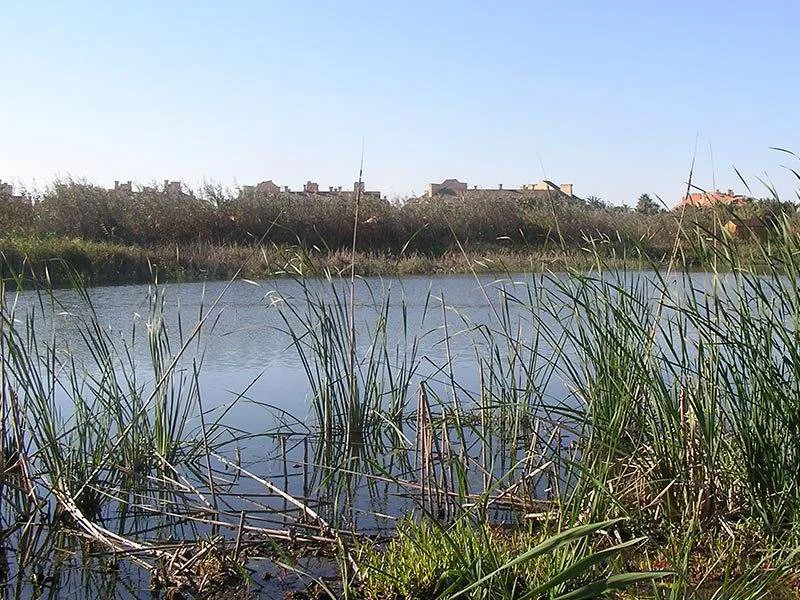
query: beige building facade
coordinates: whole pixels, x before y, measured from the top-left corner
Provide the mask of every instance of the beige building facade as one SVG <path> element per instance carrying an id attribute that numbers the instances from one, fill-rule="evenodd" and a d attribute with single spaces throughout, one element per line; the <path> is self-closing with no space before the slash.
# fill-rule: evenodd
<path id="1" fill-rule="evenodd" d="M 468 184 L 455 179 L 447 179 L 440 183 L 429 183 L 427 196 L 431 197 L 437 194 L 458 194 L 468 191 Z"/>

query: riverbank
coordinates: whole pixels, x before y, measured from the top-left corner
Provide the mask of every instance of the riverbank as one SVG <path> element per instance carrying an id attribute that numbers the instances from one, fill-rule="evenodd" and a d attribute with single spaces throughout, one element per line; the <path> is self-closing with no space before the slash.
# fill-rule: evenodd
<path id="1" fill-rule="evenodd" d="M 387 276 L 584 270 L 596 266 L 598 255 L 608 268 L 652 268 L 665 263 L 677 248 L 682 266 L 693 268 L 704 263 L 699 240 L 733 235 L 738 243 L 798 230 L 793 204 L 751 199 L 738 205 L 665 212 L 655 205 L 636 210 L 573 197 L 545 198 L 535 194 L 506 195 L 486 190 L 459 196 L 409 199 L 395 203 L 365 195 L 358 204 L 352 196 L 222 191 L 212 187 L 192 195 L 148 188 L 136 193 L 107 189 L 81 181 L 56 182 L 34 197 L 0 203 L 0 248 L 6 263 L 3 274 L 24 273 L 28 280 L 66 286 L 76 272 L 89 285 L 146 282 L 230 279 L 237 271 L 246 278 L 257 279 L 288 274 L 312 275 L 349 271 L 352 261 L 359 276 Z M 731 220 L 758 221 L 759 227 L 724 230 Z"/>
<path id="2" fill-rule="evenodd" d="M 305 249 L 295 246 L 264 245 L 260 246 L 199 244 L 140 246 L 91 241 L 78 238 L 5 236 L 0 239 L 0 254 L 3 258 L 2 272 L 3 278 L 22 277 L 22 281 L 44 283 L 57 286 L 69 284 L 77 273 L 87 285 L 106 285 L 160 281 L 224 280 L 232 278 L 241 268 L 241 278 L 262 279 L 290 274 L 309 276 L 350 272 L 351 253 L 340 250 L 323 251 L 317 248 Z M 554 244 L 524 249 L 509 249 L 498 245 L 429 254 L 419 252 L 399 253 L 357 251 L 354 262 L 356 274 L 363 276 L 388 276 L 561 271 L 569 269 L 589 269 L 597 264 L 598 254 L 579 247 L 563 249 Z M 649 260 L 632 252 L 628 257 L 611 255 L 602 257 L 607 267 L 647 268 L 659 262 L 658 256 Z"/>

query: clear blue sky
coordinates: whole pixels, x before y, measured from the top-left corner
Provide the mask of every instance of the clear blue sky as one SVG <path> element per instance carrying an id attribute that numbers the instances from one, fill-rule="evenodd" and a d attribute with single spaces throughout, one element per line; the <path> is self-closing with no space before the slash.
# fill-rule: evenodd
<path id="1" fill-rule="evenodd" d="M 762 1 L 584 2 L 338 2 L 52 1 L 0 0 L 0 178 L 42 185 L 56 176 L 84 177 L 108 186 L 115 180 L 181 179 L 193 187 L 208 179 L 230 186 L 268 179 L 297 188 L 310 178 L 322 185 L 353 185 L 365 138 L 365 182 L 391 196 L 422 192 L 428 182 L 456 176 L 472 185 L 509 187 L 543 178 L 574 183 L 578 196 L 597 195 L 615 203 L 631 203 L 645 191 L 673 203 L 681 196 L 696 147 L 696 181 L 701 186 L 742 189 L 734 165 L 752 182 L 755 193 L 767 195 L 755 178 L 768 176 L 788 198 L 798 186 L 784 166 L 800 167 L 800 161 L 768 149 L 776 145 L 800 152 L 799 3 Z"/>

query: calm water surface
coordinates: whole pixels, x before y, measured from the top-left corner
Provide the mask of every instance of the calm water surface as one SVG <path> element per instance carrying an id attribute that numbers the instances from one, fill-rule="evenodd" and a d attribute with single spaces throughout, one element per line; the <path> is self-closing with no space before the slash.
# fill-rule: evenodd
<path id="1" fill-rule="evenodd" d="M 201 378 L 204 402 L 208 407 L 228 403 L 245 390 L 248 399 L 275 406 L 303 420 L 308 411 L 308 382 L 280 311 L 284 301 L 289 302 L 302 313 L 305 309 L 302 287 L 293 279 L 275 279 L 257 282 L 236 282 L 227 290 L 213 311 L 210 307 L 226 286 L 225 282 L 168 284 L 161 286 L 165 303 L 164 318 L 174 351 L 178 351 L 181 330 L 186 337 L 202 314 L 209 314 L 197 343 L 189 344 L 185 357 L 202 359 Z M 369 278 L 359 281 L 356 296 L 356 324 L 359 331 L 359 353 L 365 353 L 378 316 L 376 304 L 389 297 L 388 335 L 391 347 L 409 345 L 415 337 L 419 342 L 420 375 L 445 384 L 446 377 L 431 366 L 446 363 L 448 350 L 456 379 L 466 387 L 477 384 L 476 353 L 480 354 L 483 341 L 475 326 L 496 324 L 496 317 L 487 300 L 497 301 L 499 284 L 491 279 L 460 275 L 395 279 Z M 122 354 L 129 348 L 139 370 L 146 376 L 149 370 L 148 325 L 153 322 L 149 298 L 155 289 L 147 284 L 91 288 L 88 293 L 99 323 L 108 330 Z M 56 334 L 63 356 L 68 353 L 85 365 L 92 362 L 80 333 L 80 322 L 91 318 L 90 309 L 79 293 L 66 289 L 53 292 L 52 302 L 27 291 L 16 298 L 19 316 L 32 307 L 45 318 L 39 319 L 40 336 Z M 231 418 L 251 429 L 271 426 L 269 412 L 251 407 L 234 410 Z M 329 283 L 316 282 L 323 294 L 329 295 Z M 517 324 L 523 337 L 529 324 L 524 319 Z M 446 318 L 449 347 L 444 344 Z"/>
<path id="2" fill-rule="evenodd" d="M 16 302 L 18 319 L 33 311 L 40 339 L 55 339 L 62 360 L 73 358 L 90 375 L 96 368 L 81 333 L 92 318 L 111 335 L 118 355 L 126 358 L 142 386 L 152 386 L 154 380 L 147 333 L 162 318 L 174 353 L 201 317 L 207 315 L 201 334 L 188 345 L 179 369 L 190 369 L 192 362 L 201 363 L 199 382 L 205 410 L 234 405 L 225 417 L 225 424 L 252 434 L 274 430 L 281 410 L 301 422 L 311 423 L 310 387 L 303 366 L 287 329 L 299 325 L 288 307 L 304 315 L 309 308 L 301 284 L 289 278 L 254 282 L 238 281 L 225 290 L 226 282 L 166 284 L 159 288 L 165 310 L 153 312 L 154 286 L 136 285 L 92 288 L 87 292 L 91 304 L 75 290 L 57 290 L 48 298 L 31 292 L 7 294 L 6 303 Z M 459 386 L 456 393 L 460 402 L 477 402 L 481 380 L 479 365 L 487 360 L 490 347 L 507 354 L 508 347 L 487 344 L 487 332 L 508 332 L 513 338 L 532 345 L 537 329 L 556 334 L 565 325 L 557 318 L 527 311 L 529 286 L 514 283 L 554 286 L 553 279 L 546 283 L 538 276 L 525 275 L 500 281 L 461 275 L 394 279 L 369 278 L 357 281 L 355 318 L 359 357 L 371 352 L 370 340 L 378 327 L 381 302 L 389 302 L 385 344 L 394 356 L 409 352 L 414 343 L 418 349 L 408 396 L 415 395 L 419 382 L 425 379 L 432 394 L 446 400 L 452 392 L 450 373 Z M 356 498 L 355 512 L 369 516 L 359 529 L 381 528 L 392 525 L 374 516 L 375 512 L 401 515 L 410 505 L 408 500 L 363 494 Z M 242 448 L 242 463 L 259 467 L 259 473 L 280 473 L 274 438 L 264 437 L 257 443 Z M 557 376 L 548 380 L 544 393 L 552 403 L 570 396 L 566 384 Z M 329 281 L 306 282 L 327 301 L 335 299 Z M 296 471 L 285 485 L 290 492 L 300 497 L 302 489 Z M 506 314 L 498 301 L 503 290 L 517 297 Z M 535 347 L 545 359 L 550 351 L 545 339 Z M 341 299 L 347 296 L 347 282 L 336 283 Z M 702 276 L 697 277 L 698 286 L 708 286 Z M 245 484 L 244 491 L 264 491 Z M 300 449 L 296 446 L 294 459 L 300 459 Z M 409 410 L 414 409 L 414 398 L 409 398 Z"/>

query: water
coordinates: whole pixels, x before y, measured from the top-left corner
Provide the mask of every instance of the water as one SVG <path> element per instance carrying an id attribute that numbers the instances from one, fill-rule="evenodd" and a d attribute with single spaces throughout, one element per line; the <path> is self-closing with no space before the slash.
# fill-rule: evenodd
<path id="1" fill-rule="evenodd" d="M 155 383 L 148 333 L 162 321 L 174 356 L 200 319 L 206 319 L 200 333 L 186 345 L 177 368 L 179 377 L 188 375 L 193 363 L 201 363 L 197 382 L 204 409 L 213 416 L 225 411 L 223 422 L 239 438 L 227 446 L 226 455 L 254 473 L 269 480 L 305 502 L 334 524 L 376 532 L 392 530 L 395 518 L 418 505 L 401 486 L 377 485 L 373 478 L 336 484 L 331 490 L 327 471 L 313 468 L 323 462 L 319 438 L 290 435 L 314 430 L 308 377 L 287 329 L 299 327 L 298 317 L 286 308 L 291 306 L 302 316 L 307 310 L 305 288 L 292 278 L 255 282 L 236 282 L 226 289 L 225 282 L 168 284 L 158 288 L 142 285 L 91 288 L 86 295 L 66 288 L 45 296 L 30 292 L 6 295 L 6 305 L 13 308 L 21 331 L 26 315 L 33 314 L 40 346 L 53 344 L 59 363 L 76 365 L 80 377 L 96 378 L 100 370 L 85 336 L 95 322 L 107 333 L 120 360 L 118 371 L 136 375 L 136 386 L 145 394 Z M 454 276 L 437 278 L 365 279 L 357 282 L 355 320 L 358 336 L 358 361 L 371 353 L 370 340 L 381 319 L 381 303 L 387 302 L 384 346 L 392 351 L 387 361 L 400 363 L 413 349 L 416 353 L 407 397 L 411 413 L 420 381 L 426 381 L 432 402 L 472 404 L 479 400 L 480 374 L 477 366 L 488 350 L 485 327 L 502 319 L 491 305 L 498 297 L 499 284 L 485 277 Z M 238 511 L 247 510 L 248 522 L 260 527 L 290 528 L 299 512 L 254 480 L 237 477 L 235 493 L 218 492 L 232 523 Z M 306 282 L 327 303 L 347 296 L 346 283 Z M 115 589 L 131 588 L 136 596 L 142 579 L 139 570 L 128 568 L 119 577 L 139 583 L 116 585 Z M 395 469 L 394 476 L 411 481 L 415 476 L 383 455 L 379 467 Z M 68 386 L 55 392 L 67 419 L 72 408 Z M 521 313 L 515 333 L 525 339 L 532 324 Z M 214 529 L 192 523 L 189 537 L 209 535 Z M 200 488 L 204 484 L 202 471 L 188 476 Z M 229 478 L 233 474 L 217 462 L 214 472 Z M 190 425 L 198 427 L 198 410 L 191 410 Z M 163 311 L 152 309 L 163 301 Z"/>
<path id="2" fill-rule="evenodd" d="M 496 484 L 500 489 L 514 482 L 495 480 L 528 455 L 537 455 L 540 463 L 569 451 L 570 438 L 552 415 L 536 412 L 541 408 L 579 403 L 571 377 L 581 372 L 567 368 L 578 359 L 567 346 L 555 349 L 575 310 L 568 303 L 551 312 L 535 307 L 542 295 L 559 294 L 559 286 L 574 281 L 566 277 L 522 275 L 504 280 L 460 276 L 361 279 L 356 285 L 354 322 L 357 332 L 357 363 L 368 365 L 377 348 L 388 351 L 374 363 L 391 366 L 392 381 L 383 370 L 377 378 L 401 388 L 404 418 L 354 447 L 341 430 L 334 436 L 323 436 L 312 403 L 312 384 L 289 330 L 303 336 L 301 345 L 319 330 L 316 320 L 301 322 L 322 301 L 331 309 L 348 300 L 347 282 L 272 280 L 256 282 L 168 284 L 157 288 L 139 285 L 93 288 L 85 296 L 74 290 L 55 290 L 50 297 L 33 293 L 7 294 L 6 304 L 16 303 L 15 314 L 21 322 L 32 311 L 41 346 L 53 339 L 59 363 L 76 365 L 81 376 L 92 378 L 102 372 L 85 338 L 88 323 L 96 322 L 114 343 L 118 372 L 136 375 L 136 386 L 145 398 L 156 381 L 148 335 L 162 323 L 171 356 L 183 348 L 176 372 L 190 382 L 193 367 L 200 365 L 196 393 L 187 385 L 191 405 L 189 425 L 196 434 L 200 426 L 199 399 L 209 419 L 220 418 L 228 429 L 216 441 L 227 442 L 219 452 L 258 477 L 253 478 L 214 458 L 213 469 L 217 490 L 208 489 L 205 463 L 189 464 L 181 475 L 206 500 L 216 494 L 229 541 L 236 536 L 237 516 L 245 510 L 247 526 L 305 532 L 301 511 L 257 480 L 261 477 L 300 500 L 335 526 L 373 533 L 392 531 L 396 518 L 420 506 L 446 517 L 453 503 L 438 492 L 457 488 L 452 463 L 470 466 L 458 496 L 462 502 Z M 418 431 L 413 422 L 419 386 L 424 381 L 436 419 L 452 414 L 453 407 L 491 406 L 504 419 L 485 427 L 480 415 L 457 434 L 434 432 L 443 448 L 429 449 L 427 477 L 419 467 Z M 699 288 L 701 296 L 711 289 L 707 276 L 694 275 L 685 280 L 669 281 L 669 289 Z M 546 474 L 525 483 L 533 497 L 542 498 L 553 493 L 553 480 Z M 180 532 L 192 540 L 217 534 L 215 528 L 192 520 Z M 133 596 L 142 595 L 141 572 L 129 566 L 119 576 L 126 580 Z M 624 287 L 652 279 L 649 274 L 616 274 Z M 54 392 L 68 418 L 72 405 L 68 388 Z M 106 526 L 119 528 L 131 538 L 141 525 L 112 521 Z M 499 505 L 492 516 L 501 522 L 512 513 Z M 519 483 L 537 464 L 516 467 Z M 643 289 L 654 301 L 660 292 L 648 283 Z M 658 343 L 670 346 L 669 331 L 661 330 Z M 438 486 L 435 496 L 426 499 L 423 487 Z M 189 340 L 199 319 L 205 319 L 198 336 Z M 148 521 L 145 538 L 154 540 L 154 525 Z M 398 383 L 397 374 L 408 376 L 408 382 Z M 153 520 L 162 522 L 155 504 Z M 361 477 L 348 477 L 347 471 L 359 472 Z M 388 395 L 381 406 L 389 407 Z"/>
<path id="3" fill-rule="evenodd" d="M 225 282 L 168 284 L 161 286 L 165 299 L 165 321 L 175 349 L 180 329 L 187 335 L 202 313 L 208 315 L 199 343 L 190 344 L 185 356 L 203 359 L 201 376 L 205 401 L 212 405 L 225 404 L 249 385 L 248 398 L 276 406 L 303 420 L 308 410 L 308 386 L 303 369 L 280 314 L 282 298 L 297 305 L 302 303 L 302 287 L 293 279 L 272 279 L 259 282 L 235 282 L 225 293 L 214 310 L 209 309 L 225 287 Z M 485 298 L 487 291 L 495 301 L 498 283 L 485 277 L 478 281 L 470 276 L 456 275 L 436 277 L 406 277 L 401 280 L 369 278 L 359 281 L 356 297 L 356 325 L 362 333 L 373 330 L 377 314 L 375 303 L 387 294 L 390 302 L 388 335 L 391 345 L 401 342 L 403 323 L 399 312 L 404 304 L 407 311 L 409 336 L 420 338 L 422 362 L 440 365 L 446 358 L 442 301 L 446 306 L 450 337 L 450 356 L 457 381 L 472 383 L 476 382 L 475 351 L 481 340 L 471 329 L 480 324 L 490 324 L 496 319 Z M 145 332 L 151 317 L 148 297 L 155 291 L 147 284 L 91 288 L 88 292 L 98 321 L 117 341 L 119 348 L 132 347 L 135 360 L 145 371 L 150 358 Z M 51 322 L 47 298 L 42 312 L 36 293 L 26 291 L 16 298 L 19 315 L 32 307 L 44 314 L 39 326 L 50 335 L 53 327 L 61 347 L 82 363 L 89 364 L 92 360 L 80 335 L 80 324 L 91 318 L 90 308 L 78 292 L 63 289 L 52 292 L 56 318 Z M 252 428 L 269 428 L 272 424 L 270 412 L 251 407 L 234 412 L 237 424 L 246 424 Z M 320 290 L 327 285 L 319 281 Z"/>

